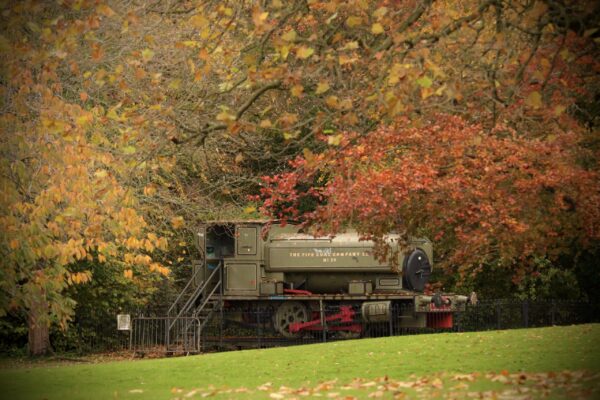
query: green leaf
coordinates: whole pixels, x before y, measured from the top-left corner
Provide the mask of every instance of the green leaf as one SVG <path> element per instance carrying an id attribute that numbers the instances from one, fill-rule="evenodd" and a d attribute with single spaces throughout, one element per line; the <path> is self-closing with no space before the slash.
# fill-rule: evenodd
<path id="1" fill-rule="evenodd" d="M 429 77 L 425 76 L 422 77 L 416 80 L 416 83 L 420 86 L 424 88 L 429 88 L 431 87 L 433 82 Z"/>
<path id="2" fill-rule="evenodd" d="M 136 148 L 133 146 L 127 146 L 122 148 L 123 153 L 129 155 L 136 153 Z"/>

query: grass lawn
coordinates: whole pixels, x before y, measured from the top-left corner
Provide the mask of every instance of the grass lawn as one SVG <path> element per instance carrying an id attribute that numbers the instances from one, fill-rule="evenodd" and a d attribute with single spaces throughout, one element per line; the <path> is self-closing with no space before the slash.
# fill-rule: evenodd
<path id="1" fill-rule="evenodd" d="M 104 399 L 119 398 L 158 399 L 215 397 L 222 398 L 302 398 L 306 396 L 321 396 L 325 398 L 364 398 L 371 397 L 394 398 L 429 398 L 439 396 L 461 399 L 469 397 L 538 398 L 548 395 L 552 398 L 600 398 L 600 324 L 575 326 L 468 333 L 452 333 L 358 340 L 272 349 L 242 351 L 163 359 L 107 362 L 98 364 L 56 365 L 40 363 L 24 367 L 6 366 L 0 369 L 0 392 L 5 399 Z"/>

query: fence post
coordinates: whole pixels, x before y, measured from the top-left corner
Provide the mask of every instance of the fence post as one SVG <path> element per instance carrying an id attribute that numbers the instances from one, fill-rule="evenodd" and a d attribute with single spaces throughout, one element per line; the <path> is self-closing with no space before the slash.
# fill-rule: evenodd
<path id="1" fill-rule="evenodd" d="M 496 316 L 497 322 L 496 326 L 497 330 L 500 330 L 501 328 L 501 314 L 500 301 L 498 300 L 496 300 Z"/>
<path id="2" fill-rule="evenodd" d="M 132 321 L 129 332 L 129 348 L 130 352 L 132 349 L 132 345 L 133 341 L 132 336 L 133 338 L 133 331 L 135 322 L 135 318 L 133 318 Z"/>
<path id="3" fill-rule="evenodd" d="M 527 299 L 523 301 L 522 306 L 522 312 L 523 326 L 526 328 L 530 327 L 529 326 L 529 304 L 528 299 Z"/>
<path id="4" fill-rule="evenodd" d="M 325 342 L 327 341 L 326 337 L 327 335 L 325 321 L 325 317 L 323 300 L 321 299 L 319 300 L 320 312 L 320 316 L 322 331 L 322 341 Z"/>
<path id="5" fill-rule="evenodd" d="M 257 309 L 257 315 L 258 335 L 258 348 L 261 348 L 262 344 L 262 332 L 261 313 L 261 309 L 259 306 Z"/>
<path id="6" fill-rule="evenodd" d="M 390 337 L 394 335 L 393 331 L 393 327 L 394 313 L 395 309 L 393 305 L 394 304 L 392 304 L 390 312 L 389 327 L 389 335 Z"/>

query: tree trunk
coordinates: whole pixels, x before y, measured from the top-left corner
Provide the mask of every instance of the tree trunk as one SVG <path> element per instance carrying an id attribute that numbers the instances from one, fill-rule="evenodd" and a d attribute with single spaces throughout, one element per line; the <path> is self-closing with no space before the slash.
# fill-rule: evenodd
<path id="1" fill-rule="evenodd" d="M 49 333 L 49 310 L 48 303 L 45 297 L 45 293 L 42 292 L 42 295 L 37 299 L 33 301 L 29 310 L 28 319 L 28 348 L 30 356 L 41 356 L 46 355 L 50 352 Z"/>

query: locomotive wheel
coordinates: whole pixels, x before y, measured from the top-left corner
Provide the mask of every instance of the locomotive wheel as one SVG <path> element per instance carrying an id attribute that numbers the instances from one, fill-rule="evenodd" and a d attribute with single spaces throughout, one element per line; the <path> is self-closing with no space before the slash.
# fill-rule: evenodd
<path id="1" fill-rule="evenodd" d="M 292 301 L 294 302 L 283 302 L 277 309 L 274 318 L 274 327 L 280 334 L 287 338 L 297 338 L 301 336 L 302 332 L 291 333 L 289 330 L 291 323 L 306 322 L 309 320 L 309 313 L 307 308 L 303 303 Z"/>

